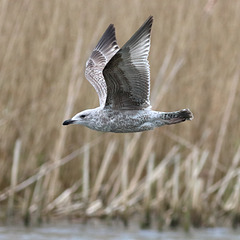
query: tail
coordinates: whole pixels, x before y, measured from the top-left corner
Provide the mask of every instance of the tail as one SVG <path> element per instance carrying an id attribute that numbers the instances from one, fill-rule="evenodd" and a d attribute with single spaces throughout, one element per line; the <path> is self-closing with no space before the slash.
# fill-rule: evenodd
<path id="1" fill-rule="evenodd" d="M 174 124 L 178 124 L 176 123 L 184 122 L 186 120 L 192 120 L 194 118 L 192 112 L 188 109 L 182 109 L 182 110 L 174 112 L 172 112 L 164 113 L 163 117 L 161 118 L 164 120 L 165 124 L 169 124 L 167 125 Z"/>

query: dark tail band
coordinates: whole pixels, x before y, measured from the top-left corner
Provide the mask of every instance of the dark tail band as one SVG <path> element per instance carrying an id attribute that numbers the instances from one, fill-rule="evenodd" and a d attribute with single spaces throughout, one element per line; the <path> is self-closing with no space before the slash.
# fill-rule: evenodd
<path id="1" fill-rule="evenodd" d="M 188 109 L 182 109 L 182 110 L 174 112 L 166 113 L 164 117 L 164 121 L 166 121 L 166 124 L 174 124 L 182 122 L 186 120 L 192 120 L 194 118 L 192 112 Z"/>

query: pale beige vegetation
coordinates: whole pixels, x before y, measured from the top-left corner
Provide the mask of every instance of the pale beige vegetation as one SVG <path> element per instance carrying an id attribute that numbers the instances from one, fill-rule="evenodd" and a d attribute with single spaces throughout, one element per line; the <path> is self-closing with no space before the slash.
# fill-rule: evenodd
<path id="1" fill-rule="evenodd" d="M 206 7 L 207 0 L 175 0 L 151 1 L 139 0 L 132 1 L 124 0 L 99 1 L 95 0 L 46 1 L 0 0 L 0 7 L 0 194 L 1 206 L 8 206 L 7 210 L 1 208 L 1 219 L 6 215 L 23 215 L 27 224 L 29 214 L 39 219 L 45 216 L 121 216 L 125 222 L 134 213 L 142 214 L 143 226 L 148 226 L 153 216 L 160 227 L 166 225 L 217 225 L 219 220 L 230 219 L 234 226 L 239 223 L 240 209 L 240 85 L 239 80 L 240 58 L 240 1 L 214 1 Z M 193 121 L 173 126 L 163 127 L 146 133 L 126 134 L 116 134 L 95 132 L 81 126 L 62 127 L 62 121 L 83 109 L 97 107 L 98 99 L 94 90 L 84 77 L 85 62 L 101 35 L 110 23 L 114 23 L 119 46 L 123 45 L 150 14 L 154 19 L 150 51 L 152 104 L 157 109 L 163 111 L 172 111 L 187 107 L 191 109 L 195 117 Z"/>

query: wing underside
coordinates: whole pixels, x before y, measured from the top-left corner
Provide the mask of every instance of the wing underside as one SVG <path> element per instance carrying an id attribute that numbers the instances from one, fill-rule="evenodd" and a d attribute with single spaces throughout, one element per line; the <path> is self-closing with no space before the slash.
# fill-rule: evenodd
<path id="1" fill-rule="evenodd" d="M 86 66 L 85 75 L 87 79 L 92 85 L 95 89 L 98 95 L 99 99 L 100 106 L 104 107 L 106 100 L 107 92 L 107 88 L 106 83 L 103 76 L 103 70 L 106 65 L 109 61 L 119 49 L 119 48 L 116 41 L 115 30 L 114 26 L 111 23 L 107 29 L 96 46 L 86 64 Z"/>

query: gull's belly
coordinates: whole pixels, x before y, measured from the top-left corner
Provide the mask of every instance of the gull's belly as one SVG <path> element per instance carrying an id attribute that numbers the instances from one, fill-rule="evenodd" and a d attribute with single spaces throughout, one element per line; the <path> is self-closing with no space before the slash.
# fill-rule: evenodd
<path id="1" fill-rule="evenodd" d="M 154 128 L 153 122 L 151 120 L 152 116 L 151 111 L 143 110 L 130 111 L 126 110 L 127 111 L 104 111 L 102 115 L 98 120 L 99 120 L 97 125 L 100 126 L 96 130 L 108 132 L 124 133 L 131 132 L 138 132 L 150 130 Z"/>

